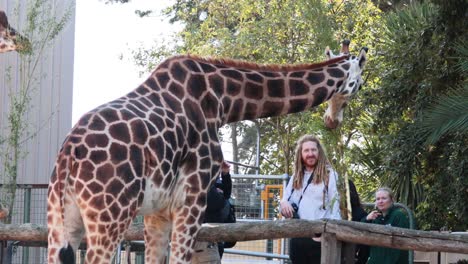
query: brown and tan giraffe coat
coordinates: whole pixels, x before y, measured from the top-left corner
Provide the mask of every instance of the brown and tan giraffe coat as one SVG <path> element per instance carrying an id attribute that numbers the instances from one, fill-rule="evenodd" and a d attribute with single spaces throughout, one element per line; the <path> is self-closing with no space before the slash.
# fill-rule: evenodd
<path id="1" fill-rule="evenodd" d="M 249 119 L 274 116 L 307 110 L 330 99 L 330 105 L 324 118 L 327 125 L 333 128 L 338 124 L 342 109 L 351 95 L 355 94 L 362 83 L 361 75 L 365 60 L 365 50 L 357 57 L 346 54 L 318 64 L 290 65 L 262 65 L 231 60 L 208 59 L 191 56 L 174 56 L 162 62 L 144 83 L 128 94 L 94 109 L 82 117 L 67 136 L 59 153 L 49 186 L 48 203 L 48 263 L 67 263 L 74 260 L 73 254 L 85 233 L 87 242 L 86 263 L 109 263 L 113 253 L 133 219 L 139 214 L 144 215 L 145 233 L 145 263 L 163 263 L 169 241 L 171 245 L 170 263 L 189 263 L 196 235 L 201 225 L 206 204 L 206 196 L 209 186 L 219 172 L 223 158 L 217 133 L 219 128 L 226 123 Z"/>
<path id="2" fill-rule="evenodd" d="M 6 13 L 2 10 L 0 10 L 0 53 L 3 53 L 11 51 L 26 52 L 30 51 L 30 45 L 29 40 L 18 34 L 15 29 L 10 26 L 8 20 Z"/>

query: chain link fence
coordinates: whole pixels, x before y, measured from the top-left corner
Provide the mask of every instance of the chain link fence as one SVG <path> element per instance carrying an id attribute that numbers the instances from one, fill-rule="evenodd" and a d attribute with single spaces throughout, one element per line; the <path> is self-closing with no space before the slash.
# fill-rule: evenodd
<path id="1" fill-rule="evenodd" d="M 279 202 L 281 198 L 288 179 L 288 175 L 232 175 L 233 183 L 232 198 L 236 208 L 237 222 L 248 221 L 269 221 L 279 219 Z M 224 263 L 283 263 L 286 258 L 286 245 L 287 239 L 276 239 L 274 240 L 264 240 L 237 242 L 234 248 L 225 250 L 222 261 Z"/>
<path id="2" fill-rule="evenodd" d="M 10 213 L 12 224 L 31 223 L 46 226 L 47 198 L 47 184 L 36 184 L 32 185 L 17 185 L 14 203 L 13 207 Z M 21 243 L 13 241 L 0 241 L 1 245 L 0 257 L 1 263 L 28 264 L 40 264 L 47 263 L 47 250 L 43 247 L 29 247 L 21 246 Z M 6 192 L 4 185 L 0 185 L 0 200 L 4 201 Z"/>

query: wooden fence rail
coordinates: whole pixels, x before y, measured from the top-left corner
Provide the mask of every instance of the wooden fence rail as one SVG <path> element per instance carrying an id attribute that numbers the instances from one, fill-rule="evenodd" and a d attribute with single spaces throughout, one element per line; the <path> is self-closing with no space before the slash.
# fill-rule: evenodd
<path id="1" fill-rule="evenodd" d="M 339 241 L 408 250 L 446 252 L 468 254 L 468 235 L 441 233 L 437 232 L 413 230 L 394 227 L 340 220 L 329 220 L 325 219 L 316 221 L 294 219 L 292 220 L 285 220 L 258 222 L 246 222 L 231 224 L 204 224 L 196 239 L 203 241 L 242 241 L 299 237 L 311 237 L 318 233 L 323 234 L 322 238 L 323 248 L 331 250 L 328 255 L 334 255 L 330 252 L 336 250 L 336 245 Z M 31 224 L 10 225 L 0 224 L 0 240 L 6 240 L 32 242 L 42 242 L 37 245 L 47 241 L 47 227 Z M 143 225 L 133 225 L 125 235 L 125 240 L 143 240 Z M 337 261 L 326 262 L 322 263 L 333 263 Z"/>

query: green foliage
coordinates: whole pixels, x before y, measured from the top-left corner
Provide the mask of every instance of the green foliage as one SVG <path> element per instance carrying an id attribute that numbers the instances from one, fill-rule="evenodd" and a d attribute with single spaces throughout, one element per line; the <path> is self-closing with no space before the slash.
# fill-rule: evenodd
<path id="1" fill-rule="evenodd" d="M 468 85 L 463 86 L 465 87 L 450 92 L 449 94 L 442 97 L 423 114 L 421 124 L 419 124 L 419 128 L 421 129 L 420 136 L 427 139 L 426 144 L 434 144 L 443 136 L 447 134 L 452 134 L 461 133 L 468 134 Z"/>
<path id="2" fill-rule="evenodd" d="M 424 112 L 421 120 L 418 125 L 419 129 L 419 133 L 422 138 L 427 138 L 426 144 L 434 144 L 446 134 L 452 134 L 461 133 L 466 135 L 468 131 L 468 83 L 465 78 L 461 86 L 449 91 L 447 95 L 444 95 L 440 98 Z M 458 54 L 459 62 L 455 66 L 456 71 L 464 76 L 468 71 L 468 49 L 461 43 L 455 44 L 455 49 Z"/>
<path id="3" fill-rule="evenodd" d="M 71 9 L 67 10 L 61 17 L 57 18 L 57 14 L 52 13 L 55 9 L 51 2 L 44 0 L 37 0 L 28 3 L 25 27 L 17 29 L 30 41 L 29 51 L 24 53 L 19 54 L 19 85 L 13 84 L 11 78 L 11 71 L 13 70 L 10 66 L 7 72 L 7 76 L 9 95 L 9 109 L 7 117 L 6 131 L 2 131 L 0 138 L 0 161 L 2 165 L 2 170 L 0 176 L 4 184 L 2 192 L 1 203 L 6 205 L 12 214 L 15 197 L 18 172 L 18 163 L 28 154 L 24 149 L 25 143 L 36 135 L 37 131 L 30 131 L 28 124 L 28 114 L 32 106 L 31 99 L 35 94 L 43 77 L 42 73 L 38 73 L 38 67 L 42 59 L 46 54 L 47 50 L 58 36 L 68 22 L 71 15 Z M 6 220 L 7 223 L 11 222 L 11 214 Z"/>
<path id="4" fill-rule="evenodd" d="M 463 114 L 466 119 L 466 100 L 450 91 L 462 84 L 464 77 L 455 67 L 454 58 L 455 52 L 454 45 L 466 38 L 466 23 L 444 11 L 442 7 L 429 3 L 411 5 L 407 8 L 388 14 L 386 18 L 386 28 L 383 33 L 377 67 L 381 74 L 379 84 L 380 88 L 372 92 L 372 97 L 381 99 L 371 103 L 375 106 L 370 108 L 375 118 L 371 131 L 379 135 L 382 143 L 377 151 L 386 155 L 381 164 L 382 171 L 378 177 L 382 184 L 388 185 L 393 188 L 399 201 L 405 203 L 415 210 L 421 227 L 427 229 L 443 229 L 466 230 L 467 219 L 466 192 L 468 188 L 465 178 L 468 153 L 466 148 L 468 141 L 467 133 L 444 133 L 463 127 Z M 429 145 L 424 144 L 429 134 L 438 136 L 445 135 L 433 144 Z M 439 102 L 439 110 L 426 111 L 435 102 Z M 457 5 L 457 9 L 467 10 L 467 3 Z M 362 153 L 369 153 L 368 149 L 363 148 Z M 435 211 L 439 217 L 433 217 Z M 445 123 L 433 123 L 441 121 Z"/>

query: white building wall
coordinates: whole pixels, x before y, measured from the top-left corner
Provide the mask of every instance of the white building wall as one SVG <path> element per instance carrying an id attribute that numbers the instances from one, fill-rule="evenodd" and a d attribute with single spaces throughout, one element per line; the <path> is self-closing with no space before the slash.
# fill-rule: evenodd
<path id="1" fill-rule="evenodd" d="M 40 80 L 36 90 L 32 92 L 31 108 L 27 116 L 28 126 L 27 132 L 35 135 L 25 141 L 23 150 L 24 158 L 19 165 L 18 184 L 47 184 L 49 180 L 56 155 L 66 135 L 71 128 L 72 108 L 73 81 L 74 45 L 74 30 L 75 26 L 74 1 L 70 0 L 57 0 L 52 4 L 58 8 L 54 11 L 61 16 L 66 8 L 72 6 L 72 14 L 66 26 L 60 33 L 51 47 L 45 50 L 36 72 L 36 77 Z M 8 130 L 9 96 L 9 87 L 19 90 L 20 74 L 19 70 L 20 56 L 17 52 L 0 53 L 0 135 L 5 136 Z M 25 22 L 27 1 L 21 0 L 19 13 L 15 11 L 18 1 L 14 0 L 0 0 L 0 9 L 6 11 L 11 24 L 20 34 Z M 11 74 L 11 82 L 8 81 L 7 74 Z M 0 173 L 0 183 L 5 182 Z"/>

